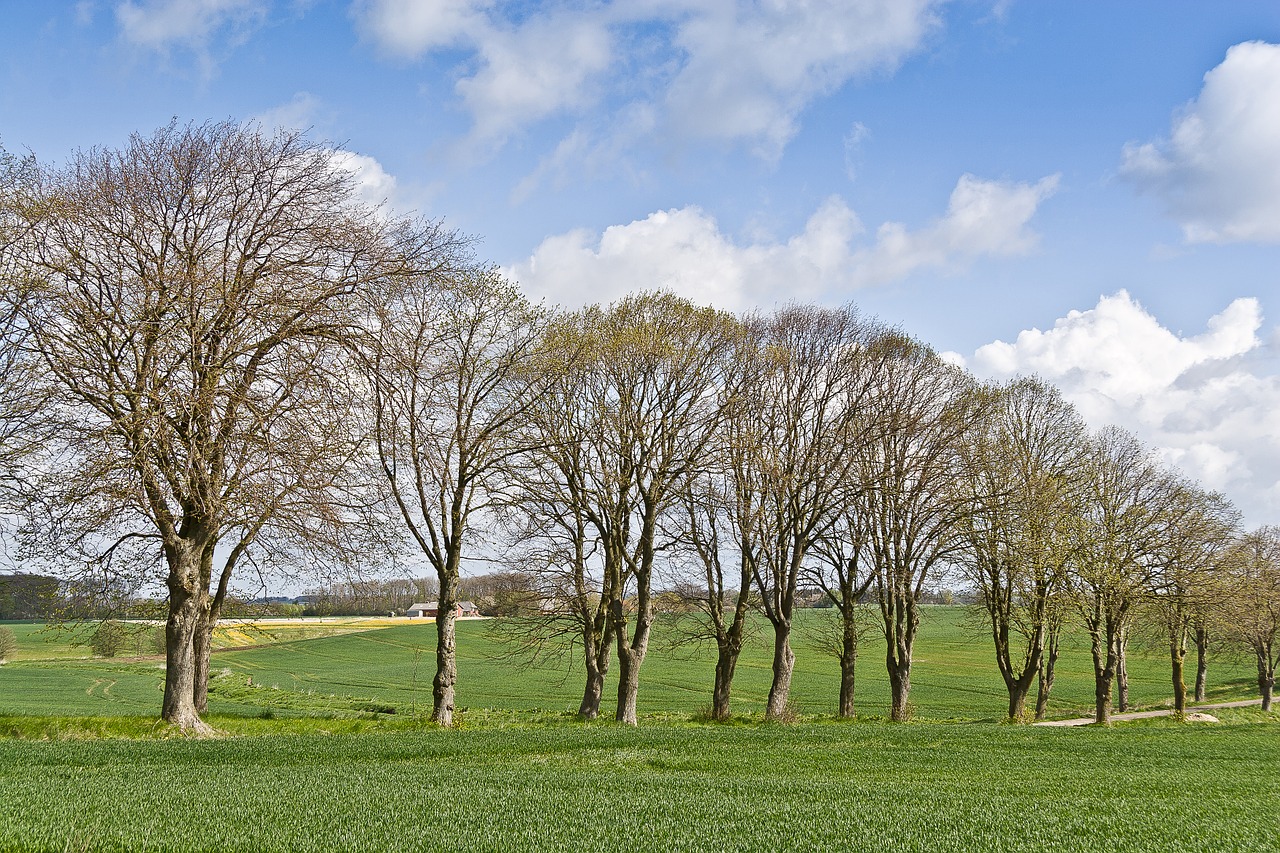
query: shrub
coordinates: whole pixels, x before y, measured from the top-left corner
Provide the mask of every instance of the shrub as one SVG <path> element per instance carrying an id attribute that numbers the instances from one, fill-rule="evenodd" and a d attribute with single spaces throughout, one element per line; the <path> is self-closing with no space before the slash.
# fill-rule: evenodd
<path id="1" fill-rule="evenodd" d="M 6 627 L 0 626 L 0 665 L 11 659 L 16 654 L 17 648 L 17 642 L 12 630 Z"/>
<path id="2" fill-rule="evenodd" d="M 126 634 L 123 624 L 115 620 L 108 620 L 101 623 L 90 639 L 89 644 L 92 651 L 97 656 L 110 658 L 116 656 L 123 648 L 126 642 Z"/>

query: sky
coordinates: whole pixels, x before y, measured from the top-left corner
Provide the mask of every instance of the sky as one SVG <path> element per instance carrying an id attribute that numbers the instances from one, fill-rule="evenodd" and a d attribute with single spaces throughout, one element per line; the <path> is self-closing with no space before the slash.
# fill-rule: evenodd
<path id="1" fill-rule="evenodd" d="M 342 0 L 0 0 L 0 146 L 58 164 L 79 148 L 118 147 L 171 121 L 235 120 L 303 130 L 333 146 L 371 201 L 434 218 L 478 239 L 478 250 L 538 299 L 571 307 L 659 287 L 735 312 L 799 302 L 847 303 L 923 340 L 986 380 L 1035 373 L 1058 385 L 1094 426 L 1125 426 L 1201 484 L 1231 497 L 1249 525 L 1280 524 L 1280 5 L 1260 0 L 950 0 Z"/>

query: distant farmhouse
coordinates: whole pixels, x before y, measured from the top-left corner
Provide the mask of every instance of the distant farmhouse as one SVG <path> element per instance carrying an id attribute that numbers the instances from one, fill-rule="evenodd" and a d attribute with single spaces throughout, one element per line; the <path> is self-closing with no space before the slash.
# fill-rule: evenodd
<path id="1" fill-rule="evenodd" d="M 434 601 L 422 603 L 413 603 L 407 612 L 407 616 L 415 618 L 435 618 L 439 613 L 439 601 Z M 463 601 L 456 604 L 455 615 L 459 617 L 479 616 L 479 609 L 472 601 Z"/>

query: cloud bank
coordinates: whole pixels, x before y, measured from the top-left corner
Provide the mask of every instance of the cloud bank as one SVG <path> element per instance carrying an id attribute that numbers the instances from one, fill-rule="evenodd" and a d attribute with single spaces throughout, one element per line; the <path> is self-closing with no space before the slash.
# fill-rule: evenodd
<path id="1" fill-rule="evenodd" d="M 1273 330 L 1270 342 L 1262 338 L 1263 310 L 1258 298 L 1238 298 L 1208 320 L 1203 333 L 1187 336 L 1167 329 L 1125 291 L 1101 298 L 1094 308 L 1069 313 L 1048 330 L 1033 329 L 1021 332 L 1013 342 L 996 341 L 980 348 L 964 361 L 978 375 L 995 380 L 1034 373 L 1058 385 L 1094 428 L 1113 423 L 1130 430 L 1161 451 L 1165 459 L 1208 487 L 1226 493 L 1244 511 L 1249 524 L 1280 522 L 1280 433 L 1274 426 L 1280 406 L 1280 330 Z"/>
<path id="2" fill-rule="evenodd" d="M 1144 144 L 1130 144 L 1124 148 L 1121 174 L 1140 189 L 1157 197 L 1181 227 L 1188 243 L 1280 242 L 1280 45 L 1249 41 L 1230 48 L 1223 62 L 1205 75 L 1201 94 L 1175 117 L 1169 138 Z"/>
<path id="3" fill-rule="evenodd" d="M 921 269 L 958 271 L 980 258 L 1022 255 L 1034 249 L 1038 238 L 1028 225 L 1040 203 L 1054 192 L 1058 179 L 1053 175 L 1033 184 L 989 181 L 966 175 L 959 179 L 944 215 L 916 231 L 896 222 L 884 223 L 869 240 L 859 217 L 839 197 L 829 197 L 809 218 L 803 230 L 789 239 L 741 244 L 721 231 L 715 219 L 697 206 L 655 212 L 643 219 L 593 232 L 582 229 L 546 238 L 526 261 L 511 266 L 507 272 L 533 294 L 567 306 L 610 301 L 630 292 L 660 288 L 675 291 L 696 301 L 731 310 L 792 299 L 821 299 L 828 294 L 897 281 Z"/>

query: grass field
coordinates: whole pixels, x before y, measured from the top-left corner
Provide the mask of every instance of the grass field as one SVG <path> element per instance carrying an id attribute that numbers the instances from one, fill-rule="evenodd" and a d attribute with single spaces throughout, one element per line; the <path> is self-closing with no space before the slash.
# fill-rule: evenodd
<path id="1" fill-rule="evenodd" d="M 926 615 L 913 674 L 915 723 L 885 723 L 888 695 L 879 642 L 867 639 L 860 665 L 858 722 L 831 720 L 837 685 L 835 662 L 816 651 L 811 620 L 801 627 L 794 692 L 803 721 L 790 726 L 758 723 L 768 682 L 769 647 L 764 633 L 744 655 L 736 685 L 733 723 L 699 724 L 695 713 L 707 705 L 712 670 L 709 653 L 653 648 L 642 675 L 640 728 L 574 720 L 582 672 L 554 665 L 528 670 L 503 657 L 489 622 L 459 624 L 461 726 L 444 731 L 426 724 L 434 662 L 433 624 L 281 626 L 215 654 L 210 721 L 226 736 L 212 741 L 177 738 L 155 722 L 163 673 L 157 659 L 83 659 L 69 655 L 77 647 L 48 643 L 48 654 L 0 666 L 0 850 L 399 850 L 424 849 L 651 850 L 1269 850 L 1280 832 L 1280 719 L 1253 709 L 1221 711 L 1218 726 L 1157 720 L 1105 728 L 1049 729 L 1003 725 L 1004 693 L 984 638 L 972 632 L 959 609 L 933 608 Z M 1076 640 L 1062 658 L 1053 713 L 1068 717 L 1089 707 L 1092 685 L 1087 650 Z M 1133 651 L 1131 695 L 1143 707 L 1163 705 L 1170 694 L 1163 657 Z M 1248 698 L 1254 690 L 1245 661 L 1215 660 L 1210 671 L 1214 699 Z"/>

